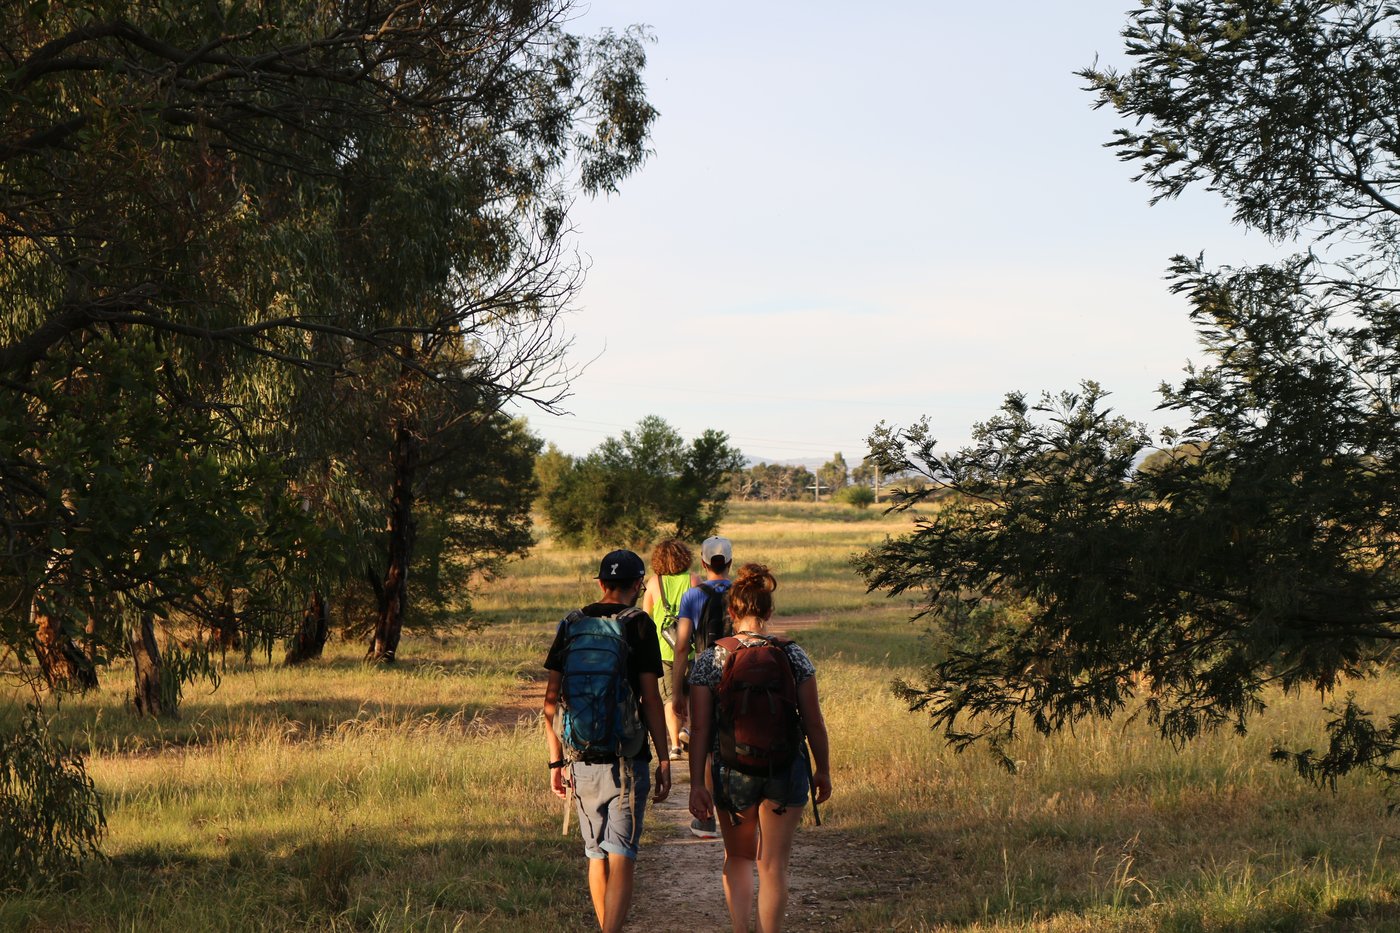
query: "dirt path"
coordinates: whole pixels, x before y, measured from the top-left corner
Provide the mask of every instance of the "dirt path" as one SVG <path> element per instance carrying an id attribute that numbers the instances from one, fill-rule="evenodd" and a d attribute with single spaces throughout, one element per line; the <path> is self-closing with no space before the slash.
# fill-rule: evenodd
<path id="1" fill-rule="evenodd" d="M 638 862 L 636 889 L 627 929 L 703 933 L 729 931 L 730 925 L 722 887 L 723 846 L 719 840 L 701 840 L 690 834 L 688 767 L 680 762 L 674 775 L 675 787 L 666 801 L 648 807 L 646 830 Z M 874 857 L 825 827 L 815 828 L 810 821 L 810 809 L 797 835 L 790 865 L 790 892 L 786 920 L 787 930 L 811 930 L 830 925 L 845 911 L 847 903 L 861 882 L 859 865 Z"/>
<path id="2" fill-rule="evenodd" d="M 719 840 L 700 840 L 690 833 L 688 764 L 683 760 L 673 764 L 674 789 L 666 801 L 648 806 L 645 833 L 638 865 L 636 891 L 627 926 L 628 930 L 719 932 L 730 930 L 721 879 L 723 848 Z M 882 851 L 872 845 L 856 842 L 828 826 L 814 827 L 809 810 L 797 835 L 790 865 L 790 895 L 787 913 L 787 929 L 812 930 L 834 925 L 855 901 L 896 892 L 908 880 L 885 861 Z M 538 716 L 542 707 L 545 679 L 523 682 L 509 702 L 481 718 L 484 724 L 509 728 Z M 773 633 L 787 635 L 821 623 L 825 617 L 815 614 L 774 619 Z"/>

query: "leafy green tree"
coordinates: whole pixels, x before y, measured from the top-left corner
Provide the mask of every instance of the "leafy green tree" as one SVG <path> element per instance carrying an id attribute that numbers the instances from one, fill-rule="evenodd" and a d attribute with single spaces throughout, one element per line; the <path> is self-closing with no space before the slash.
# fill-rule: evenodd
<path id="1" fill-rule="evenodd" d="M 563 477 L 573 467 L 573 458 L 561 450 L 551 441 L 543 452 L 536 459 L 534 470 L 535 481 L 538 488 L 539 501 L 542 505 L 559 485 Z"/>
<path id="2" fill-rule="evenodd" d="M 570 542 L 598 544 L 620 541 L 640 546 L 652 539 L 660 528 L 692 540 L 711 535 L 725 513 L 730 493 L 729 476 L 743 466 L 743 457 L 722 432 L 708 430 L 687 445 L 675 429 L 658 416 L 648 416 L 617 438 L 607 438 L 592 454 L 574 462 L 545 501 L 545 510 L 555 534 Z"/>
<path id="3" fill-rule="evenodd" d="M 13 416 L 0 419 L 0 478 L 9 548 L 0 576 L 11 611 L 0 634 L 27 657 L 36 619 L 55 680 L 78 661 L 129 652 L 138 659 L 138 704 L 155 712 L 172 668 L 191 672 L 207 665 L 175 658 L 163 670 L 154 629 L 168 623 L 241 628 L 265 641 L 292 629 L 299 608 L 355 568 L 336 544 L 341 531 L 368 542 L 366 510 L 344 507 L 362 485 L 345 474 L 334 392 L 316 388 L 315 380 L 373 381 L 393 369 L 398 490 L 410 490 L 421 437 L 444 428 L 419 417 L 484 419 L 508 397 L 551 406 L 567 381 L 556 323 L 579 281 L 566 244 L 566 205 L 579 192 L 608 191 L 643 162 L 653 111 L 644 98 L 641 39 L 633 33 L 584 39 L 565 32 L 568 2 L 339 4 L 309 0 L 278 6 L 126 2 L 15 4 L 0 9 L 0 49 L 9 65 L 0 78 L 0 209 L 7 221 L 0 261 L 0 372 Z M 406 606 L 412 510 L 381 507 L 376 520 L 395 540 L 388 606 Z M 125 406 L 114 417 L 55 434 L 80 398 L 90 412 Z M 443 399 L 468 399 L 480 409 L 444 414 Z"/>
<path id="4" fill-rule="evenodd" d="M 817 472 L 817 476 L 825 490 L 829 493 L 833 494 L 845 488 L 849 482 L 849 470 L 842 453 L 836 452 L 832 459 L 822 466 Z"/>
<path id="5" fill-rule="evenodd" d="M 852 483 L 869 486 L 873 489 L 877 472 L 875 465 L 867 458 L 853 468 L 850 475 Z"/>
<path id="6" fill-rule="evenodd" d="M 553 406 L 569 380 L 558 323 L 581 278 L 569 244 L 568 205 L 581 193 L 608 192 L 643 163 L 654 111 L 644 98 L 642 36 L 633 32 L 584 38 L 567 33 L 570 0 L 403 2 L 303 0 L 271 4 L 51 0 L 0 6 L 0 396 L 0 527 L 7 544 L 0 566 L 0 644 L 55 686 L 89 684 L 108 658 L 131 657 L 137 711 L 171 715 L 189 678 L 218 675 L 202 633 L 242 634 L 246 651 L 293 633 L 314 653 L 328 592 L 364 570 L 387 525 L 389 559 L 376 575 L 387 594 L 377 625 L 401 626 L 420 517 L 441 556 L 482 548 L 475 572 L 522 545 L 516 496 L 490 487 L 496 476 L 516 477 L 535 451 L 529 436 L 495 416 L 506 399 Z M 390 481 L 370 491 L 377 474 L 352 471 L 354 412 L 384 412 L 346 403 L 345 386 L 387 387 L 388 416 L 371 427 L 390 436 Z M 448 480 L 425 447 L 452 435 L 463 471 Z"/>
<path id="7" fill-rule="evenodd" d="M 403 628 L 411 614 L 407 578 L 412 573 L 418 589 L 413 624 L 426 629 L 471 614 L 470 585 L 499 571 L 506 558 L 523 555 L 534 542 L 529 511 L 537 493 L 532 470 L 541 443 L 521 423 L 478 401 L 461 397 L 470 387 L 458 387 L 458 394 L 430 393 L 414 400 L 410 469 L 405 469 L 405 428 L 392 418 L 370 434 L 376 442 L 365 451 L 389 452 L 389 456 L 360 461 L 359 476 L 379 479 L 378 491 L 389 490 L 388 511 L 401 510 L 386 532 L 376 536 L 367 578 L 375 595 L 375 622 L 368 649 L 369 658 L 387 662 L 396 659 Z M 401 399 L 388 398 L 385 406 L 402 411 Z"/>
<path id="8" fill-rule="evenodd" d="M 1362 2 L 1182 2 L 1159 0 L 1131 14 L 1124 35 L 1134 67 L 1083 71 L 1099 100 L 1133 122 L 1112 144 L 1161 199 L 1202 183 L 1226 199 L 1239 221 L 1280 239 L 1311 234 L 1359 253 L 1343 263 L 1315 251 L 1256 268 L 1209 270 L 1200 258 L 1174 260 L 1171 287 L 1187 299 L 1209 361 L 1163 391 L 1164 406 L 1183 415 L 1189 426 L 1161 438 L 1172 454 L 1133 474 L 1149 440 L 1141 427 L 1111 415 L 1097 386 L 1031 406 L 1017 395 L 956 454 L 940 454 L 926 428 L 878 429 L 871 441 L 885 470 L 913 469 L 955 490 L 913 533 L 872 550 L 857 561 L 871 586 L 968 601 L 1018 606 L 982 643 L 952 652 L 905 692 L 958 746 L 983 739 L 998 749 L 1026 723 L 1041 733 L 1122 710 L 1144 684 L 1146 715 L 1178 743 L 1225 724 L 1242 731 L 1264 706 L 1270 686 L 1329 692 L 1386 664 L 1400 632 L 1400 417 L 1400 323 L 1393 306 L 1400 135 L 1400 10 Z M 1400 745 L 1400 717 L 1380 718 L 1345 697 L 1335 712 L 1326 749 L 1278 750 L 1306 776 L 1325 784 L 1358 767 L 1393 778 Z M 915 509 L 926 496 L 914 491 L 901 506 Z"/>

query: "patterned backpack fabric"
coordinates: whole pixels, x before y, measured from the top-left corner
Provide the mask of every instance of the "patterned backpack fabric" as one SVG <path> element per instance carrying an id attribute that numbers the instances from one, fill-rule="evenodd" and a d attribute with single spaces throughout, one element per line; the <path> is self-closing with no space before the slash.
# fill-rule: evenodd
<path id="1" fill-rule="evenodd" d="M 593 763 L 635 757 L 641 752 L 646 736 L 639 718 L 637 701 L 627 675 L 630 652 L 624 627 L 640 610 L 630 608 L 613 617 L 595 618 L 576 610 L 565 619 L 561 693 L 563 711 L 561 733 L 566 760 Z"/>
<path id="2" fill-rule="evenodd" d="M 747 644 L 735 637 L 723 638 L 716 643 L 727 651 L 717 691 L 717 725 L 720 761 L 728 767 L 749 775 L 771 776 L 790 766 L 801 750 L 803 737 L 797 704 L 797 688 L 793 669 L 784 647 L 790 641 L 770 636 L 758 636 L 762 643 Z"/>

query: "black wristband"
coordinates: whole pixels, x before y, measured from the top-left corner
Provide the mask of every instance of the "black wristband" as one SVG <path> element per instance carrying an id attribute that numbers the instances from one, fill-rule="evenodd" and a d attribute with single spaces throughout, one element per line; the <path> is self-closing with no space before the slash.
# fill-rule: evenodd
<path id="1" fill-rule="evenodd" d="M 551 770 L 564 767 L 565 763 L 566 762 L 562 759 L 550 762 L 548 766 Z"/>

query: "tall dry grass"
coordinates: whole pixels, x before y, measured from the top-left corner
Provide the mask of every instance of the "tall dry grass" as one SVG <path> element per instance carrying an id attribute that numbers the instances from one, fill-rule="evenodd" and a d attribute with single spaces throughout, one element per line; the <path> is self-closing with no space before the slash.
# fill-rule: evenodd
<path id="1" fill-rule="evenodd" d="M 325 661 L 303 669 L 233 664 L 217 691 L 193 690 L 177 723 L 141 721 L 124 712 L 127 671 L 110 670 L 104 690 L 63 704 L 57 726 L 90 753 L 89 766 L 108 802 L 108 856 L 67 889 L 32 892 L 0 902 L 0 930 L 590 930 L 577 838 L 561 838 L 535 721 L 490 725 L 481 714 L 510 700 L 523 679 L 537 676 L 553 620 L 593 596 L 597 554 L 544 544 L 477 599 L 479 630 L 446 640 L 409 635 L 394 669 L 365 668 L 357 645 L 333 645 Z M 824 504 L 737 507 L 725 527 L 739 561 L 764 560 L 779 575 L 778 619 L 804 617 L 800 639 L 815 658 L 833 741 L 835 792 L 820 829 L 803 828 L 813 857 L 839 863 L 822 909 L 831 930 L 1271 931 L 1400 929 L 1400 870 L 1386 798 L 1371 784 L 1345 781 L 1335 795 L 1308 788 L 1266 756 L 1272 740 L 1318 742 L 1322 713 L 1315 697 L 1278 697 L 1248 737 L 1211 736 L 1178 754 L 1139 722 L 1091 723 L 1050 739 L 1027 737 L 1013 751 L 1023 764 L 1013 777 L 982 753 L 952 754 L 888 690 L 892 678 L 917 675 L 922 641 L 907 602 L 866 594 L 845 563 L 850 553 L 904 527 L 901 519 Z M 1381 709 L 1400 707 L 1400 689 L 1388 678 L 1356 685 L 1367 703 Z"/>

